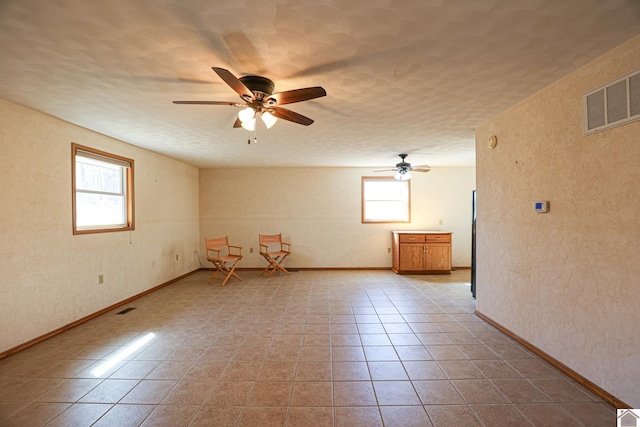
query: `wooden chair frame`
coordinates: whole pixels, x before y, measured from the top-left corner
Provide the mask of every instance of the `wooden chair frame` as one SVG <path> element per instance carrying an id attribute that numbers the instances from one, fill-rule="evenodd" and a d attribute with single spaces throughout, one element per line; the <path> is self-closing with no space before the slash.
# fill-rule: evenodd
<path id="1" fill-rule="evenodd" d="M 234 277 L 241 281 L 243 280 L 234 272 L 239 261 L 243 258 L 242 253 L 242 246 L 229 245 L 228 236 L 219 238 L 211 239 L 205 238 L 205 243 L 207 256 L 207 260 L 213 264 L 216 270 L 207 283 L 215 279 L 222 280 L 221 286 L 224 286 L 231 277 Z M 218 273 L 222 273 L 224 277 L 217 278 Z M 223 253 L 226 247 L 226 255 Z"/>
<path id="2" fill-rule="evenodd" d="M 282 263 L 291 253 L 291 244 L 282 241 L 281 234 L 273 235 L 267 235 L 259 234 L 260 254 L 269 264 L 261 273 L 261 275 L 267 272 L 270 278 L 276 271 L 280 271 L 289 275 L 290 273 L 283 267 Z M 270 246 L 277 248 L 277 250 L 270 250 Z"/>

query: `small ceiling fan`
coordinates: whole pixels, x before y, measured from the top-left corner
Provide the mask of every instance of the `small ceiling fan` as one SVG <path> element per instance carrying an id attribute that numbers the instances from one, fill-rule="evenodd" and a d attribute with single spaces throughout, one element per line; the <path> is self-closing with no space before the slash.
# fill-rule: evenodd
<path id="1" fill-rule="evenodd" d="M 218 67 L 212 67 L 213 71 L 238 94 L 243 102 L 221 101 L 172 101 L 176 104 L 221 105 L 226 105 L 243 108 L 239 113 L 233 127 L 237 128 L 242 127 L 251 131 L 255 130 L 256 117 L 260 116 L 267 128 L 271 128 L 276 122 L 278 118 L 307 126 L 313 123 L 312 119 L 280 106 L 284 105 L 314 99 L 319 97 L 326 96 L 326 91 L 320 86 L 298 89 L 274 93 L 275 85 L 270 79 L 260 76 L 250 75 L 238 78 L 229 71 Z"/>
<path id="2" fill-rule="evenodd" d="M 376 172 L 387 172 L 392 171 L 396 172 L 394 176 L 395 180 L 405 181 L 409 180 L 413 177 L 411 172 L 429 172 L 431 169 L 431 167 L 427 165 L 423 165 L 412 167 L 410 163 L 406 162 L 405 159 L 408 155 L 406 154 L 399 154 L 400 159 L 401 157 L 401 162 L 397 163 L 394 168 L 375 171 Z"/>

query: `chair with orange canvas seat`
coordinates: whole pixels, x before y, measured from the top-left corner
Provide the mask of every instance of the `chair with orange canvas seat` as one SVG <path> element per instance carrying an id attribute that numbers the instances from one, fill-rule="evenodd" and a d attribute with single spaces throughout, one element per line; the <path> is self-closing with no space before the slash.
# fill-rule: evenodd
<path id="1" fill-rule="evenodd" d="M 238 263 L 242 258 L 242 246 L 229 245 L 228 236 L 211 239 L 205 238 L 207 256 L 207 260 L 214 264 L 216 270 L 207 283 L 215 279 L 223 280 L 221 286 L 224 286 L 232 276 L 241 281 L 242 280 L 234 271 Z M 217 278 L 218 273 L 222 273 L 224 277 Z"/>
<path id="2" fill-rule="evenodd" d="M 291 244 L 282 241 L 281 234 L 273 235 L 266 235 L 260 234 L 259 237 L 260 251 L 260 255 L 262 255 L 269 264 L 261 273 L 261 275 L 268 271 L 268 277 L 271 277 L 277 270 L 285 273 L 290 274 L 282 265 L 283 261 L 291 254 Z"/>

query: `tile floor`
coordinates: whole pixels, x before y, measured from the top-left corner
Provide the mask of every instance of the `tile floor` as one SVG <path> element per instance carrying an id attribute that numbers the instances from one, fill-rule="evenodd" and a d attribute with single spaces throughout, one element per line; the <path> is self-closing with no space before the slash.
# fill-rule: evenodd
<path id="1" fill-rule="evenodd" d="M 232 279 L 223 289 L 218 283 L 206 284 L 210 273 L 202 271 L 13 356 L 0 360 L 0 426 L 314 426 L 560 426 L 606 426 L 615 424 L 615 410 L 472 314 L 476 305 L 469 292 L 469 271 L 458 271 L 449 276 L 399 276 L 387 271 L 297 271 L 288 276 L 260 277 L 256 271 L 241 271 L 242 283 Z M 127 307 L 136 307 L 125 314 L 115 314 Z"/>

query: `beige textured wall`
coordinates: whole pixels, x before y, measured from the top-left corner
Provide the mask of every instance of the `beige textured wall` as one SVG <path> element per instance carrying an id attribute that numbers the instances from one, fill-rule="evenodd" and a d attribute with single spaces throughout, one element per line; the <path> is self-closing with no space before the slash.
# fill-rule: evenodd
<path id="1" fill-rule="evenodd" d="M 22 107 L 0 100 L 0 238 L 0 299 L 2 307 L 0 311 L 0 352 L 9 349 L 197 268 L 198 264 L 194 254 L 198 244 L 199 170 L 194 167 L 104 136 Z M 135 163 L 136 231 L 119 232 L 73 236 L 71 222 L 71 141 L 134 159 Z M 98 285 L 98 274 L 104 274 L 104 284 Z"/>
<path id="2" fill-rule="evenodd" d="M 640 320 L 640 121 L 586 137 L 582 135 L 582 94 L 640 68 L 640 35 L 547 88 L 477 129 L 478 245 L 478 271 L 477 310 L 530 342 L 633 407 L 640 407 L 640 335 L 637 330 Z M 531 209 L 534 200 L 550 200 L 551 210 L 546 214 L 537 214 Z M 498 146 L 491 151 L 485 142 L 492 133 L 498 136 Z"/>
<path id="3" fill-rule="evenodd" d="M 391 229 L 439 229 L 453 232 L 453 266 L 470 266 L 471 193 L 475 186 L 475 168 L 435 168 L 427 174 L 416 173 L 411 181 L 412 201 L 412 222 L 408 224 L 361 224 L 361 176 L 374 176 L 373 169 L 357 168 L 254 168 L 249 169 L 204 169 L 200 175 L 200 213 L 201 251 L 204 251 L 204 236 L 215 237 L 228 234 L 232 243 L 243 246 L 245 258 L 238 267 L 263 267 L 265 261 L 259 256 L 258 234 L 282 233 L 284 238 L 293 244 L 293 253 L 284 265 L 301 268 L 362 267 L 391 267 L 391 254 L 386 251 L 391 245 Z M 248 253 L 253 246 L 254 254 Z"/>

